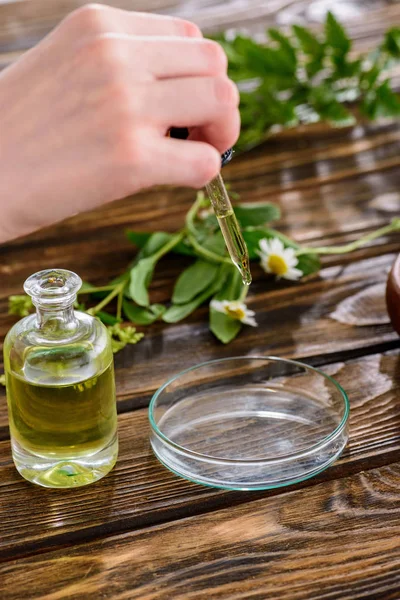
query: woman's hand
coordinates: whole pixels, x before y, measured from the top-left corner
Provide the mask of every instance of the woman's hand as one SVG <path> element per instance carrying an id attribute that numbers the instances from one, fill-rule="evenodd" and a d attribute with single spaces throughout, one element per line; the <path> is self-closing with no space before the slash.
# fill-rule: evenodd
<path id="1" fill-rule="evenodd" d="M 235 143 L 239 132 L 238 91 L 226 75 L 227 59 L 219 44 L 204 39 L 195 24 L 174 18 L 129 12 L 98 5 L 88 5 L 72 13 L 37 46 L 0 74 L 0 243 L 72 215 L 156 184 L 176 184 L 199 188 L 216 175 L 220 167 L 220 154 Z M 165 137 L 170 126 L 191 128 L 190 140 L 182 141 Z"/>

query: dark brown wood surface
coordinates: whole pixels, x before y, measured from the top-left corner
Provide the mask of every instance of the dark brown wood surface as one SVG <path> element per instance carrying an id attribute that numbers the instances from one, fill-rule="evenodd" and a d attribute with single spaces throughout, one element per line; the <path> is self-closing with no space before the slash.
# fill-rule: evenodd
<path id="1" fill-rule="evenodd" d="M 152 600 L 215 599 L 290 600 L 383 598 L 400 598 L 399 490 L 400 486 L 400 343 L 388 320 L 384 299 L 386 276 L 400 248 L 399 235 L 392 234 L 350 255 L 325 257 L 320 275 L 299 284 L 272 283 L 256 266 L 248 303 L 257 313 L 258 329 L 246 328 L 230 346 L 222 346 L 209 334 L 205 306 L 181 324 L 147 327 L 145 340 L 115 356 L 121 445 L 120 457 L 114 472 L 96 485 L 69 491 L 46 490 L 29 485 L 17 475 L 11 460 L 4 389 L 0 393 L 0 599 L 80 600 L 106 598 Z M 288 489 L 261 493 L 235 493 L 204 488 L 175 477 L 158 463 L 149 449 L 146 407 L 153 392 L 170 375 L 201 360 L 238 355 L 269 354 L 304 359 L 334 375 L 349 393 L 351 405 L 350 443 L 340 461 L 318 477 Z M 276 227 L 306 245 L 342 244 L 385 224 L 400 213 L 400 126 L 385 124 L 332 132 L 324 128 L 273 138 L 261 148 L 236 158 L 225 170 L 225 176 L 244 201 L 272 200 L 280 204 L 283 216 Z M 49 265 L 70 268 L 94 283 L 103 283 L 125 269 L 136 251 L 123 234 L 126 229 L 173 231 L 181 225 L 194 193 L 183 189 L 157 189 L 77 217 L 0 248 L 0 342 L 15 319 L 7 315 L 7 296 L 19 292 L 26 276 Z M 246 3 L 232 1 L 122 0 L 108 4 L 185 16 L 210 30 L 241 25 L 257 34 L 270 23 L 312 22 L 316 28 L 329 1 L 252 0 Z M 36 42 L 80 2 L 73 0 L 27 0 L 0 4 L 0 66 L 6 66 Z M 355 41 L 355 49 L 365 50 L 377 42 L 387 27 L 400 22 L 400 4 L 377 0 L 355 1 L 337 4 Z M 158 269 L 151 292 L 154 301 L 167 301 L 183 258 L 165 259 Z"/>

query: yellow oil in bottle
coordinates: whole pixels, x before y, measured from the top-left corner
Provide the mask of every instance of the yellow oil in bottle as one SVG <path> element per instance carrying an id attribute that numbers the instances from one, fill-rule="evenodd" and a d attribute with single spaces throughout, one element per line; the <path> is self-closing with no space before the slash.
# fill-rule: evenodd
<path id="1" fill-rule="evenodd" d="M 115 463 L 118 451 L 117 436 L 117 420 L 115 398 L 113 364 L 111 363 L 102 373 L 78 383 L 66 385 L 48 385 L 29 382 L 11 372 L 6 372 L 10 427 L 14 456 L 23 455 L 25 464 L 27 455 L 30 459 L 21 472 L 24 477 L 37 483 L 54 487 L 67 487 L 81 485 L 97 480 L 111 469 Z M 37 464 L 49 461 L 50 469 L 35 469 L 35 456 Z"/>
<path id="2" fill-rule="evenodd" d="M 81 382 L 70 385 L 42 385 L 29 382 L 11 373 L 6 373 L 10 420 L 10 428 L 13 438 L 26 449 L 38 456 L 48 458 L 68 459 L 79 456 L 90 456 L 108 445 L 116 434 L 116 416 L 113 368 L 111 364 L 103 373 Z"/>
<path id="3" fill-rule="evenodd" d="M 25 290 L 31 295 L 38 312 L 22 319 L 9 331 L 4 344 L 4 359 L 12 454 L 16 468 L 25 479 L 46 487 L 65 488 L 86 485 L 103 477 L 114 467 L 118 451 L 116 398 L 111 340 L 105 325 L 90 315 L 74 310 L 73 306 L 81 281 L 75 273 L 60 269 L 52 269 L 33 274 L 25 283 Z"/>

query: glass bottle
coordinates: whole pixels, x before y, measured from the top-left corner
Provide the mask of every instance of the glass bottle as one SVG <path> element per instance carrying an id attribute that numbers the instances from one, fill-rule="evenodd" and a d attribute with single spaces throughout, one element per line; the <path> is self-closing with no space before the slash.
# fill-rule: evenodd
<path id="1" fill-rule="evenodd" d="M 46 487 L 66 488 L 90 484 L 106 475 L 115 466 L 118 450 L 116 401 L 111 340 L 106 328 L 98 319 L 74 309 L 74 303 L 82 281 L 76 274 L 68 270 L 54 269 L 38 272 L 27 279 L 24 288 L 36 307 L 36 313 L 22 319 L 8 332 L 4 346 L 4 360 L 13 460 L 18 471 L 27 480 Z"/>

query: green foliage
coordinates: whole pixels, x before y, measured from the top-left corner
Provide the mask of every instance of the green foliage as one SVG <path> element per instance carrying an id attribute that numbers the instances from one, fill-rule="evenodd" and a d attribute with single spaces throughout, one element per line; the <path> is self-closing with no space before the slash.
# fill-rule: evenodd
<path id="1" fill-rule="evenodd" d="M 326 44 L 331 50 L 334 55 L 339 56 L 344 56 L 351 50 L 351 40 L 350 40 L 341 24 L 337 21 L 331 12 L 328 12 L 325 26 Z"/>
<path id="2" fill-rule="evenodd" d="M 129 290 L 130 296 L 139 306 L 148 306 L 149 304 L 148 287 L 151 281 L 156 262 L 152 256 L 141 259 L 131 270 L 131 274 Z"/>
<path id="3" fill-rule="evenodd" d="M 153 304 L 147 307 L 143 307 L 135 305 L 134 303 L 124 299 L 122 305 L 122 309 L 125 316 L 129 321 L 137 325 L 149 325 L 161 318 L 166 310 L 165 306 L 161 304 Z"/>
<path id="4" fill-rule="evenodd" d="M 255 203 L 239 204 L 234 207 L 234 211 L 239 223 L 242 228 L 259 225 L 277 220 L 281 217 L 279 207 L 275 204 L 268 202 L 264 203 Z"/>
<path id="5" fill-rule="evenodd" d="M 108 327 L 108 330 L 111 337 L 112 345 L 113 352 L 115 353 L 119 351 L 124 348 L 128 344 L 135 344 L 143 338 L 144 333 L 137 333 L 135 328 L 131 326 L 124 326 L 118 323 Z"/>
<path id="6" fill-rule="evenodd" d="M 218 265 L 198 258 L 197 261 L 181 273 L 175 285 L 172 298 L 172 302 L 175 304 L 185 304 L 189 302 L 213 283 L 219 271 Z"/>
<path id="7" fill-rule="evenodd" d="M 239 86 L 241 93 L 241 105 L 242 129 L 238 147 L 244 149 L 260 144 L 273 130 L 326 120 L 333 127 L 349 126 L 356 122 L 356 117 L 348 110 L 348 103 L 359 102 L 363 116 L 372 120 L 382 117 L 397 117 L 399 113 L 399 98 L 391 89 L 387 71 L 400 57 L 400 27 L 393 27 L 387 32 L 382 43 L 373 53 L 361 56 L 355 60 L 350 58 L 352 43 L 344 28 L 335 18 L 332 13 L 328 13 L 323 33 L 317 35 L 307 28 L 295 25 L 287 35 L 276 29 L 267 30 L 267 43 L 259 43 L 242 35 L 229 40 L 220 35 L 216 38 L 223 46 L 229 58 L 229 75 Z"/>
<path id="8" fill-rule="evenodd" d="M 33 307 L 32 301 L 30 297 L 26 295 L 11 295 L 8 300 L 8 310 L 9 314 L 14 315 L 21 317 L 25 317 L 32 311 Z"/>

